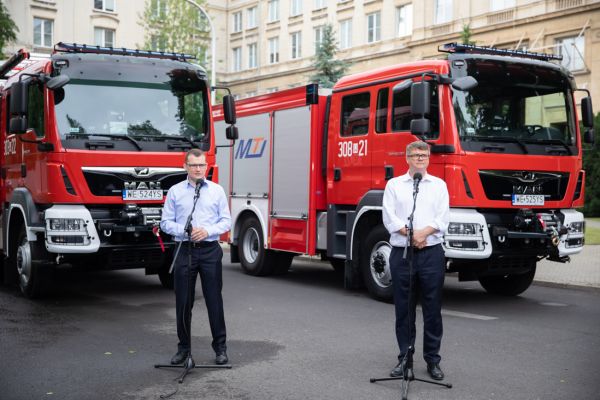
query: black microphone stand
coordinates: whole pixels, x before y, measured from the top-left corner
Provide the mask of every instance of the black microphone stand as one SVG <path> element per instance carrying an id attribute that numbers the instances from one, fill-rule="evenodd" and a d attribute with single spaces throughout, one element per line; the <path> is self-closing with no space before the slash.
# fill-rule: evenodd
<path id="1" fill-rule="evenodd" d="M 418 188 L 420 179 L 418 179 L 414 186 L 413 195 L 413 207 L 410 215 L 408 219 L 407 234 L 407 243 L 404 249 L 403 258 L 406 259 L 408 254 L 409 278 L 408 303 L 408 323 L 407 327 L 409 340 L 409 344 L 408 348 L 400 362 L 402 369 L 402 376 L 381 378 L 370 378 L 371 383 L 381 381 L 398 380 L 402 380 L 401 390 L 402 394 L 402 400 L 408 400 L 409 381 L 413 380 L 446 387 L 452 389 L 452 384 L 418 378 L 413 376 L 410 380 L 407 375 L 408 363 L 414 352 L 412 332 L 412 321 L 411 317 L 413 306 L 412 286 L 413 282 L 413 269 L 414 247 L 412 243 L 413 235 L 413 224 L 414 214 L 416 207 L 416 201 L 419 188 Z"/>
<path id="2" fill-rule="evenodd" d="M 192 357 L 191 322 L 192 291 L 191 278 L 192 252 L 192 240 L 191 235 L 192 231 L 192 227 L 191 223 L 197 202 L 200 196 L 200 189 L 203 183 L 203 179 L 197 181 L 196 185 L 196 190 L 193 202 L 193 207 L 191 212 L 187 219 L 184 229 L 188 236 L 187 244 L 188 242 L 187 284 L 187 301 L 184 305 L 184 310 L 186 315 L 184 325 L 190 347 L 189 354 L 186 360 L 182 365 L 160 364 L 155 364 L 154 368 L 175 368 L 173 369 L 183 368 L 184 370 L 177 380 L 181 385 L 189 371 L 195 368 L 231 369 L 233 367 L 229 364 L 221 365 L 196 365 Z M 183 241 L 180 241 L 176 250 L 173 261 L 170 268 L 169 273 L 172 273 L 180 251 Z"/>

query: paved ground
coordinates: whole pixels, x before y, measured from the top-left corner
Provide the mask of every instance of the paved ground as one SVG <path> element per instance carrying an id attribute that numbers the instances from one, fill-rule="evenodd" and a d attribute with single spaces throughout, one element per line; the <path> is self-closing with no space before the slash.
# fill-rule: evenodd
<path id="1" fill-rule="evenodd" d="M 550 283 L 564 285 L 569 285 L 593 287 L 600 288 L 600 245 L 585 245 L 581 253 L 571 257 L 571 262 L 564 264 L 545 260 L 538 264 L 537 270 L 534 280 L 538 282 Z"/>

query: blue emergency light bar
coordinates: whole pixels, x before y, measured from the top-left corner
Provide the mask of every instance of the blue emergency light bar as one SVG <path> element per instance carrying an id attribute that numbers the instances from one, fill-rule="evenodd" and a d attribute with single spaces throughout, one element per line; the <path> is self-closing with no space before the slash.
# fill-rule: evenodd
<path id="1" fill-rule="evenodd" d="M 115 55 L 138 56 L 142 57 L 168 59 L 185 61 L 191 59 L 195 59 L 196 57 L 192 55 L 182 53 L 154 51 L 133 49 L 96 46 L 83 44 L 58 42 L 54 47 L 54 52 L 81 53 L 110 54 Z"/>
<path id="2" fill-rule="evenodd" d="M 438 51 L 442 52 L 453 53 L 485 54 L 490 55 L 497 55 L 521 57 L 535 59 L 544 61 L 555 60 L 559 61 L 563 59 L 563 56 L 544 53 L 540 53 L 518 50 L 502 49 L 491 47 L 477 46 L 473 45 L 461 44 L 453 42 L 455 43 L 449 43 L 439 46 Z"/>

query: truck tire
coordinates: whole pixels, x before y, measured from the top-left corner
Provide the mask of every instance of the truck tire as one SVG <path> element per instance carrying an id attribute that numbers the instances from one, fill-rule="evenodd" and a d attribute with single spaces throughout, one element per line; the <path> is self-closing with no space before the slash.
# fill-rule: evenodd
<path id="1" fill-rule="evenodd" d="M 389 261 L 392 247 L 389 243 L 390 236 L 386 228 L 382 225 L 379 225 L 370 231 L 365 240 L 361 250 L 360 264 L 364 281 L 369 293 L 374 299 L 387 302 L 393 301 L 393 291 Z"/>
<path id="2" fill-rule="evenodd" d="M 42 265 L 44 261 L 42 257 L 45 250 L 42 249 L 38 241 L 34 242 L 30 242 L 27 237 L 25 225 L 21 225 L 15 248 L 11 252 L 11 257 L 7 260 L 10 268 L 16 271 L 18 280 L 18 284 L 23 294 L 29 298 L 36 298 L 40 297 L 46 293 L 49 286 L 49 280 L 51 277 L 50 265 Z"/>
<path id="3" fill-rule="evenodd" d="M 264 276 L 271 275 L 274 270 L 274 263 L 275 259 L 273 252 L 269 251 L 264 248 L 264 242 L 262 229 L 258 220 L 254 216 L 244 220 L 241 226 L 238 247 L 238 252 L 240 261 L 243 271 L 247 274 L 255 276 Z"/>
<path id="4" fill-rule="evenodd" d="M 529 271 L 521 274 L 510 274 L 494 276 L 484 276 L 478 278 L 481 285 L 488 293 L 497 295 L 508 296 L 516 296 L 524 292 L 531 284 L 535 275 L 536 269 L 536 262 L 534 259 L 531 263 L 531 267 Z"/>

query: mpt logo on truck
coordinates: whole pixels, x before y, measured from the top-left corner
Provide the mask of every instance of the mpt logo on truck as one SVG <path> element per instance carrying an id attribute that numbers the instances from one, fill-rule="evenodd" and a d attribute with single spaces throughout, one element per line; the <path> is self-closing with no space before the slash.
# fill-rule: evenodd
<path id="1" fill-rule="evenodd" d="M 243 159 L 258 158 L 262 157 L 266 147 L 267 141 L 264 137 L 255 137 L 246 140 L 242 139 L 238 140 L 238 145 L 237 149 L 235 153 L 235 159 Z"/>

